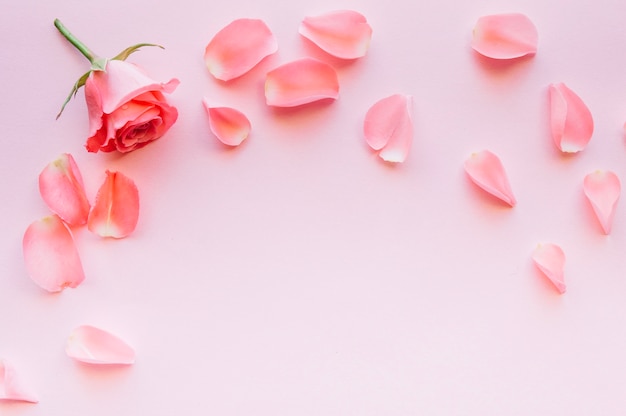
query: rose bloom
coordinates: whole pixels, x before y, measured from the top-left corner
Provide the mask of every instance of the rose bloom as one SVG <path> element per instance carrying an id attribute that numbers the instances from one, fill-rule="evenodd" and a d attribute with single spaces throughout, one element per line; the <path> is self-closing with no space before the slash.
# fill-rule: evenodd
<path id="1" fill-rule="evenodd" d="M 163 93 L 170 93 L 180 84 L 176 78 L 166 83 L 160 83 L 150 78 L 136 65 L 119 60 L 109 60 L 106 66 L 106 71 L 92 71 L 85 84 L 85 94 L 89 117 L 89 137 L 85 145 L 89 152 L 110 152 L 115 150 L 124 153 L 138 149 L 163 136 L 177 119 L 178 115 L 176 108 L 167 103 Z"/>

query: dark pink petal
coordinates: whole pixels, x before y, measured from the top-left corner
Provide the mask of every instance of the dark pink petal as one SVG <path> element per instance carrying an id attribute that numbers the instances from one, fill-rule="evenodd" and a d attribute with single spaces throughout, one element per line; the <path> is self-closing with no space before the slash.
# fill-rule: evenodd
<path id="1" fill-rule="evenodd" d="M 247 117 L 241 112 L 233 108 L 225 107 L 212 107 L 209 103 L 207 99 L 203 99 L 203 104 L 209 117 L 209 123 L 211 130 L 222 143 L 232 146 L 237 146 L 243 142 L 249 135 L 251 130 L 251 124 Z"/>
<path id="2" fill-rule="evenodd" d="M 38 399 L 23 386 L 13 366 L 5 359 L 0 359 L 0 401 L 20 401 L 33 403 L 37 403 Z"/>
<path id="3" fill-rule="evenodd" d="M 578 95 L 577 95 L 563 83 L 551 84 L 549 88 L 550 100 L 550 108 L 551 112 L 550 116 L 552 136 L 556 145 L 562 152 L 571 153 L 579 152 L 585 148 L 592 136 L 594 128 L 594 122 L 590 111 Z"/>
<path id="4" fill-rule="evenodd" d="M 555 286 L 561 294 L 566 291 L 566 287 L 564 279 L 564 274 L 565 256 L 563 250 L 555 244 L 548 243 L 546 244 L 539 244 L 535 249 L 532 255 L 532 258 L 535 264 L 542 272 Z"/>
<path id="5" fill-rule="evenodd" d="M 484 190 L 512 206 L 516 205 L 516 200 L 514 196 L 505 170 L 499 158 L 487 149 L 477 153 L 473 153 L 465 162 L 464 167 L 466 172 L 474 183 Z"/>
<path id="6" fill-rule="evenodd" d="M 602 227 L 605 234 L 610 234 L 617 203 L 619 199 L 621 191 L 621 184 L 617 175 L 610 171 L 598 171 L 588 174 L 584 179 L 583 188 L 586 196 L 590 202 Z"/>
<path id="7" fill-rule="evenodd" d="M 133 232 L 138 222 L 139 210 L 139 197 L 138 190 L 134 182 L 129 178 L 119 172 L 115 172 L 107 171 L 105 181 L 98 191 L 95 203 L 89 215 L 88 222 L 88 229 L 99 236 L 105 237 L 124 238 Z"/>
<path id="8" fill-rule="evenodd" d="M 232 22 L 222 29 L 214 36 L 205 49 L 204 59 L 209 71 L 215 78 L 226 81 L 239 77 L 248 72 L 264 58 L 276 52 L 278 48 L 277 42 L 271 31 L 262 20 L 254 19 L 237 19 Z"/>
<path id="9" fill-rule="evenodd" d="M 529 18 L 523 14 L 515 13 L 509 14 L 501 14 L 485 16 L 478 19 L 473 32 L 472 48 L 481 54 L 490 58 L 499 59 L 509 59 L 516 58 L 531 54 L 535 54 L 537 50 L 538 38 L 537 29 Z"/>
<path id="10" fill-rule="evenodd" d="M 384 160 L 390 162 L 402 162 L 406 159 L 412 143 L 413 137 L 412 102 L 412 96 L 397 94 L 382 99 L 377 102 L 367 111 L 364 123 L 364 133 L 367 144 L 375 150 L 379 150 L 379 156 Z"/>
<path id="11" fill-rule="evenodd" d="M 84 272 L 74 240 L 70 230 L 57 215 L 51 215 L 32 223 L 27 229 L 23 238 L 23 253 L 26 269 L 32 280 L 42 288 L 51 292 L 58 292 L 68 287 L 75 288 L 85 279 Z"/>
<path id="12" fill-rule="evenodd" d="M 267 105 L 281 107 L 293 107 L 324 99 L 338 99 L 339 85 L 336 72 L 330 65 L 311 58 L 303 58 L 280 66 L 269 72 L 266 77 L 265 92 Z"/>
<path id="13" fill-rule="evenodd" d="M 64 221 L 68 224 L 73 226 L 86 224 L 88 215 L 90 209 L 90 205 L 85 193 L 82 177 L 80 172 L 73 158 L 70 154 L 65 153 L 45 167 L 39 176 L 39 187 L 41 196 L 52 212 L 56 213 Z"/>
<path id="14" fill-rule="evenodd" d="M 128 344 L 118 337 L 104 330 L 91 326 L 84 325 L 75 329 L 67 340 L 66 348 L 66 352 L 68 356 L 78 361 L 92 364 L 129 365 L 135 363 L 135 351 Z"/>
<path id="15" fill-rule="evenodd" d="M 317 16 L 313 16 L 305 17 L 300 26 L 299 33 L 314 43 L 324 51 L 336 57 L 344 59 L 356 59 L 364 56 L 368 49 L 372 34 L 372 29 L 364 16 L 357 12 L 349 10 L 340 10 Z"/>

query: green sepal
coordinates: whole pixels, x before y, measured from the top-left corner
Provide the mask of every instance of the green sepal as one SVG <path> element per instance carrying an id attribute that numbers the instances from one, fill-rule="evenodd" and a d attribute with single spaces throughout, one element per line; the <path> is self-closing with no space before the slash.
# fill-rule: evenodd
<path id="1" fill-rule="evenodd" d="M 92 69 L 81 76 L 74 85 L 71 92 L 70 93 L 63 104 L 61 109 L 59 113 L 57 114 L 56 119 L 58 119 L 61 115 L 65 107 L 69 102 L 77 93 L 80 88 L 84 86 L 88 78 L 92 71 Z"/>
<path id="2" fill-rule="evenodd" d="M 91 70 L 96 71 L 105 71 L 107 63 L 109 60 L 105 58 L 95 57 L 91 62 Z"/>
<path id="3" fill-rule="evenodd" d="M 147 46 L 151 46 L 158 47 L 162 49 L 164 49 L 164 47 L 160 45 L 156 44 L 145 43 L 141 43 L 129 47 L 125 49 L 117 55 L 111 59 L 115 60 L 119 60 L 123 61 L 127 59 L 131 54 L 137 51 L 142 47 Z"/>

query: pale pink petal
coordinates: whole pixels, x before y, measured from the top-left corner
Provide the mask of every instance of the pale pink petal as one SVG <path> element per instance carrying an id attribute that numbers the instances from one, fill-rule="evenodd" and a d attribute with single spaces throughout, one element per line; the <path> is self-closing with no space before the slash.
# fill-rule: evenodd
<path id="1" fill-rule="evenodd" d="M 233 108 L 225 107 L 212 107 L 205 97 L 203 104 L 209 117 L 209 121 L 210 129 L 221 142 L 227 145 L 233 146 L 237 146 L 243 142 L 249 135 L 251 130 L 251 124 L 247 117 L 241 112 Z"/>
<path id="2" fill-rule="evenodd" d="M 67 340 L 66 348 L 66 352 L 68 356 L 78 361 L 93 364 L 107 364 L 127 365 L 135 363 L 135 350 L 124 341 L 118 337 L 106 331 L 92 326 L 84 325 L 75 329 Z"/>
<path id="3" fill-rule="evenodd" d="M 484 150 L 473 154 L 465 161 L 464 167 L 466 172 L 472 181 L 482 189 L 512 206 L 516 206 L 516 199 L 513 193 L 505 170 L 498 156 L 487 150 Z"/>
<path id="4" fill-rule="evenodd" d="M 379 150 L 379 156 L 384 160 L 390 162 L 402 162 L 406 159 L 412 143 L 413 137 L 412 97 L 407 95 L 397 94 L 384 98 L 375 103 L 366 113 L 364 124 L 364 133 L 367 144 L 375 150 Z"/>
<path id="5" fill-rule="evenodd" d="M 280 66 L 269 72 L 266 77 L 265 92 L 267 105 L 281 107 L 292 107 L 305 104 L 324 99 L 337 99 L 339 90 L 338 78 L 336 72 L 330 65 L 311 58 L 303 58 Z"/>
<path id="6" fill-rule="evenodd" d="M 621 188 L 621 184 L 617 175 L 610 171 L 598 171 L 588 174 L 584 179 L 583 188 L 586 196 L 590 202 L 603 229 L 605 234 L 610 234 L 616 207 L 620 196 Z"/>
<path id="7" fill-rule="evenodd" d="M 99 236 L 105 237 L 124 238 L 133 232 L 138 222 L 139 210 L 139 197 L 138 190 L 134 182 L 129 178 L 119 172 L 115 172 L 107 171 L 105 181 L 98 191 L 95 203 L 89 215 L 88 222 L 88 229 Z"/>
<path id="8" fill-rule="evenodd" d="M 7 401 L 21 401 L 35 403 L 39 402 L 37 398 L 23 386 L 20 379 L 12 365 L 6 359 L 0 359 L 0 401 L 6 400 Z"/>
<path id="9" fill-rule="evenodd" d="M 548 243 L 546 244 L 539 244 L 535 249 L 532 255 L 532 258 L 535 264 L 541 271 L 555 286 L 560 293 L 564 293 L 566 291 L 566 287 L 564 279 L 564 274 L 565 256 L 563 250 L 555 244 Z"/>
<path id="10" fill-rule="evenodd" d="M 78 252 L 71 232 L 64 222 L 56 215 L 51 215 L 32 223 L 27 229 L 23 238 L 23 254 L 27 272 L 33 281 L 42 288 L 51 292 L 58 292 L 68 287 L 75 288 L 84 280 L 85 276 Z"/>
<path id="11" fill-rule="evenodd" d="M 204 57 L 205 62 L 209 71 L 215 78 L 226 81 L 242 76 L 249 71 L 267 56 L 276 52 L 278 48 L 277 42 L 271 31 L 262 20 L 254 19 L 238 19 L 233 21 L 218 32 L 212 39 L 206 47 Z"/>
<path id="12" fill-rule="evenodd" d="M 69 154 L 65 153 L 55 160 L 46 166 L 39 176 L 39 187 L 41 196 L 52 212 L 56 213 L 64 221 L 68 224 L 73 226 L 86 224 L 88 215 L 90 209 L 90 205 L 85 193 L 82 177 L 73 157 Z"/>
<path id="13" fill-rule="evenodd" d="M 562 152 L 571 153 L 579 152 L 585 148 L 592 136 L 594 128 L 594 122 L 590 111 L 578 95 L 577 95 L 563 83 L 551 84 L 549 88 L 550 102 L 550 117 L 552 137 L 556 145 Z"/>
<path id="14" fill-rule="evenodd" d="M 339 10 L 317 16 L 313 16 L 305 17 L 299 28 L 299 33 L 306 38 L 310 40 L 323 50 L 328 53 L 336 57 L 344 59 L 354 59 L 362 57 L 366 54 L 369 46 L 372 34 L 372 29 L 367 22 L 365 17 L 356 11 L 346 10 Z"/>
<path id="15" fill-rule="evenodd" d="M 479 18 L 475 25 L 473 33 L 472 48 L 481 54 L 490 58 L 497 59 L 511 59 L 537 53 L 538 35 L 536 27 L 528 17 L 522 14 L 516 13 L 483 16 Z"/>

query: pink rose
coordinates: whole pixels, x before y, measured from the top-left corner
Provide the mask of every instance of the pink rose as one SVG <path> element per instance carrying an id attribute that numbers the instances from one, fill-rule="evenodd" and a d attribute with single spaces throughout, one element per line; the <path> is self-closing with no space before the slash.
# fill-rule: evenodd
<path id="1" fill-rule="evenodd" d="M 142 69 L 135 65 L 121 60 L 108 60 L 104 71 L 92 71 L 85 83 L 85 94 L 89 115 L 89 137 L 85 145 L 89 152 L 110 152 L 115 150 L 124 153 L 138 149 L 163 136 L 178 118 L 178 111 L 166 101 L 163 93 L 170 93 L 180 84 L 176 78 L 166 83 L 160 83 L 148 77 Z"/>

